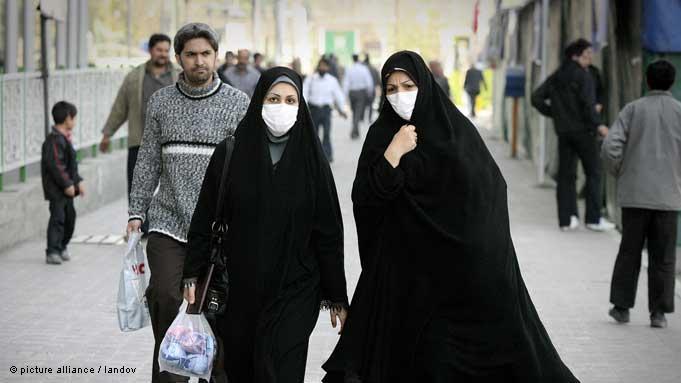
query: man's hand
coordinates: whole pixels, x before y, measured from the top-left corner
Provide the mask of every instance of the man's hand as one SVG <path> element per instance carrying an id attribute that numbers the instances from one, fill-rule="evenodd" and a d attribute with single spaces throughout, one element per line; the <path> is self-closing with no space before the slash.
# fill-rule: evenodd
<path id="1" fill-rule="evenodd" d="M 78 185 L 77 185 L 80 197 L 84 197 L 86 193 L 85 192 L 84 184 L 83 182 L 79 182 Z"/>
<path id="2" fill-rule="evenodd" d="M 341 110 L 340 112 L 339 110 L 339 114 L 343 119 L 347 119 L 348 117 L 347 113 Z"/>
<path id="3" fill-rule="evenodd" d="M 68 197 L 72 198 L 75 197 L 75 187 L 76 186 L 72 185 L 64 189 L 64 194 Z"/>
<path id="4" fill-rule="evenodd" d="M 595 107 L 596 112 L 599 114 L 601 113 L 603 109 L 603 105 L 601 104 L 596 104 Z"/>
<path id="5" fill-rule="evenodd" d="M 333 328 L 337 328 L 338 321 L 340 321 L 340 328 L 338 334 L 341 334 L 348 315 L 347 309 L 343 308 L 339 310 L 335 308 L 331 308 L 330 310 L 331 322 Z"/>
<path id="6" fill-rule="evenodd" d="M 598 128 L 598 133 L 601 137 L 605 137 L 608 135 L 609 129 L 606 125 L 600 125 Z"/>
<path id="7" fill-rule="evenodd" d="M 110 137 L 106 135 L 103 135 L 100 143 L 99 146 L 100 151 L 104 153 L 109 151 L 110 145 Z"/>
<path id="8" fill-rule="evenodd" d="M 138 232 L 142 230 L 141 229 L 142 221 L 139 219 L 133 219 L 128 222 L 126 229 L 126 233 L 128 237 L 134 232 Z"/>

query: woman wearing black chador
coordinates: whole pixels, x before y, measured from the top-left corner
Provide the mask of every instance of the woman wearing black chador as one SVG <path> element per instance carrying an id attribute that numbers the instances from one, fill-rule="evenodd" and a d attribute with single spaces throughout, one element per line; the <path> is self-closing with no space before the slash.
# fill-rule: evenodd
<path id="1" fill-rule="evenodd" d="M 578 382 L 557 354 L 537 314 L 521 276 L 510 233 L 505 180 L 476 129 L 446 97 L 418 54 L 405 51 L 391 55 L 382 70 L 384 102 L 378 119 L 371 127 L 364 143 L 352 192 L 362 271 L 350 308 L 350 314 L 336 349 L 324 366 L 327 373 L 324 383 L 466 382 L 571 383 Z"/>
<path id="2" fill-rule="evenodd" d="M 334 327 L 338 316 L 343 323 L 346 316 L 347 298 L 343 256 L 343 226 L 334 180 L 303 97 L 302 78 L 289 68 L 275 67 L 264 72 L 257 85 L 247 112 L 237 129 L 226 180 L 223 221 L 229 226 L 224 242 L 230 283 L 225 315 L 217 318 L 215 329 L 224 346 L 224 355 L 219 355 L 216 365 L 223 364 L 229 383 L 298 383 L 304 380 L 309 338 L 318 318 L 320 307 L 330 308 Z M 208 263 L 211 224 L 215 219 L 220 180 L 227 153 L 227 147 L 224 141 L 215 150 L 208 167 L 190 227 L 188 251 L 183 274 L 186 283 L 185 294 L 189 302 L 194 301 L 195 288 L 191 283 Z"/>

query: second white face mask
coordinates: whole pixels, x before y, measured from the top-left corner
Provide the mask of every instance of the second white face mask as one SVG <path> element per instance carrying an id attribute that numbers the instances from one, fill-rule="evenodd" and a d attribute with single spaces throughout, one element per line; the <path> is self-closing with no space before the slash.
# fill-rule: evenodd
<path id="1" fill-rule="evenodd" d="M 262 117 L 272 134 L 276 137 L 280 137 L 286 134 L 294 125 L 297 119 L 298 109 L 298 105 L 290 105 L 279 103 L 281 104 L 264 104 L 262 110 Z"/>
<path id="2" fill-rule="evenodd" d="M 410 91 L 408 92 L 399 92 L 391 95 L 387 95 L 387 99 L 391 105 L 394 111 L 402 118 L 407 121 L 410 121 L 414 108 L 417 97 L 418 91 Z"/>

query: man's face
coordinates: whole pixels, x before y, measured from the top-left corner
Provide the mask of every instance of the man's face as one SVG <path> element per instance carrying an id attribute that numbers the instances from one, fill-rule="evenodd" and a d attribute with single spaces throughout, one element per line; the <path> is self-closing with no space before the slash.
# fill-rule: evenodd
<path id="1" fill-rule="evenodd" d="M 318 68 L 319 73 L 322 74 L 328 73 L 329 69 L 329 68 L 328 64 L 324 62 L 320 62 Z"/>
<path id="2" fill-rule="evenodd" d="M 185 77 L 189 83 L 199 85 L 208 82 L 212 77 L 217 65 L 217 57 L 216 52 L 205 38 L 195 38 L 186 42 L 181 53 L 176 55 L 176 59 L 180 64 L 184 71 Z"/>
<path id="3" fill-rule="evenodd" d="M 169 58 L 170 42 L 162 41 L 157 43 L 150 49 L 150 53 L 151 59 L 152 64 L 158 67 L 166 66 L 169 62 Z"/>
<path id="4" fill-rule="evenodd" d="M 260 66 L 263 60 L 263 56 L 256 56 L 258 57 L 254 58 L 254 65 L 256 66 Z"/>
<path id="5" fill-rule="evenodd" d="M 249 64 L 249 60 L 250 54 L 247 50 L 241 50 L 238 52 L 237 59 L 237 64 L 240 68 L 244 68 Z"/>
<path id="6" fill-rule="evenodd" d="M 578 64 L 584 68 L 587 68 L 592 64 L 593 60 L 593 50 L 592 48 L 588 48 L 584 50 L 580 56 L 575 56 L 575 60 Z"/>

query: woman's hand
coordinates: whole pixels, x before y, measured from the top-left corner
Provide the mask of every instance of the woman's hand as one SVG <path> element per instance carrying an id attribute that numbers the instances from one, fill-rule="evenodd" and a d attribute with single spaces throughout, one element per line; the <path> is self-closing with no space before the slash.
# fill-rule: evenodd
<path id="1" fill-rule="evenodd" d="M 417 135 L 415 126 L 411 125 L 403 125 L 400 129 L 394 136 L 390 144 L 383 155 L 395 169 L 399 164 L 402 157 L 416 148 L 417 144 Z"/>
<path id="2" fill-rule="evenodd" d="M 195 292 L 196 288 L 195 284 L 191 284 L 189 287 L 185 287 L 183 291 L 183 295 L 185 300 L 190 304 L 194 304 L 195 302 Z"/>
<path id="3" fill-rule="evenodd" d="M 338 321 L 340 321 L 340 328 L 338 334 L 341 334 L 342 330 L 343 330 L 344 324 L 347 318 L 348 313 L 346 309 L 344 307 L 339 309 L 337 308 L 332 307 L 329 311 L 330 311 L 331 321 L 332 327 L 335 328 L 337 327 Z"/>

